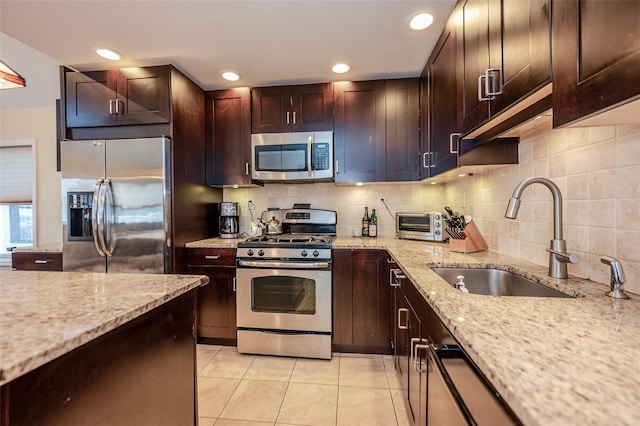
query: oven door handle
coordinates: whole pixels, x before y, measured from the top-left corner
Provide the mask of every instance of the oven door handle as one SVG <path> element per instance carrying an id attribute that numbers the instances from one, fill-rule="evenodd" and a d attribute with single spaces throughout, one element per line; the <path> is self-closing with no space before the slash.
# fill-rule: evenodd
<path id="1" fill-rule="evenodd" d="M 255 261 L 249 260 L 238 260 L 238 266 L 245 267 L 257 267 L 270 268 L 293 269 L 324 269 L 329 268 L 330 265 L 329 262 L 287 262 L 277 261 L 259 260 Z"/>

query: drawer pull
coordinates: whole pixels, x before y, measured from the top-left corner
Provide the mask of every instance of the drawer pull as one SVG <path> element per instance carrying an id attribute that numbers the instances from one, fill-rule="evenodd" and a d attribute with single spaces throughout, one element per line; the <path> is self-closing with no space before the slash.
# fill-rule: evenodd
<path id="1" fill-rule="evenodd" d="M 221 257 L 218 255 L 207 255 L 206 254 L 205 259 L 210 260 L 217 260 Z"/>
<path id="2" fill-rule="evenodd" d="M 50 259 L 37 259 L 33 262 L 36 264 L 46 264 L 52 262 L 52 260 Z"/>

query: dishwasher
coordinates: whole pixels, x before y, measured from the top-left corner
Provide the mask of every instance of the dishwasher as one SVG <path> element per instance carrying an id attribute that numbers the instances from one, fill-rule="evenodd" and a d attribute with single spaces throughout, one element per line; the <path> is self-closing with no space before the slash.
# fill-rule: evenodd
<path id="1" fill-rule="evenodd" d="M 467 357 L 463 350 L 456 344 L 446 344 L 438 346 L 432 344 L 420 345 L 426 352 L 427 394 L 427 425 L 445 425 L 449 426 L 466 425 L 486 425 L 497 426 L 522 424 L 490 386 Z M 454 340 L 449 334 L 448 340 Z"/>

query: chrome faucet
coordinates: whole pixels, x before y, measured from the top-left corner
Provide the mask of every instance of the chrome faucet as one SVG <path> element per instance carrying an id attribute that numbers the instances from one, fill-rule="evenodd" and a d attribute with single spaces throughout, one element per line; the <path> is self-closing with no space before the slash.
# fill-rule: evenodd
<path id="1" fill-rule="evenodd" d="M 624 292 L 623 285 L 625 283 L 626 279 L 621 263 L 616 259 L 604 256 L 601 258 L 601 262 L 605 264 L 610 266 L 610 291 L 605 294 L 608 296 L 617 299 L 629 299 L 630 297 Z"/>
<path id="2" fill-rule="evenodd" d="M 522 181 L 515 189 L 506 210 L 505 217 L 511 219 L 515 219 L 517 215 L 520 205 L 520 198 L 524 189 L 531 184 L 535 183 L 539 183 L 547 187 L 551 192 L 553 196 L 554 210 L 554 237 L 550 243 L 550 248 L 546 250 L 550 253 L 549 264 L 549 275 L 554 278 L 564 279 L 568 278 L 567 263 L 578 263 L 580 259 L 578 255 L 566 252 L 566 242 L 563 238 L 562 223 L 562 198 L 560 190 L 556 184 L 547 178 L 537 177 L 531 177 Z"/>

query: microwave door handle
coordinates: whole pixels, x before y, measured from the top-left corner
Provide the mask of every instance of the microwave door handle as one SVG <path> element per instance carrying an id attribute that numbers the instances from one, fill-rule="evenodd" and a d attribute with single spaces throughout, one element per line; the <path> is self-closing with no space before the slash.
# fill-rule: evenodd
<path id="1" fill-rule="evenodd" d="M 312 135 L 309 135 L 307 140 L 308 150 L 308 176 L 311 177 L 313 176 L 312 165 L 312 145 L 313 139 Z"/>

